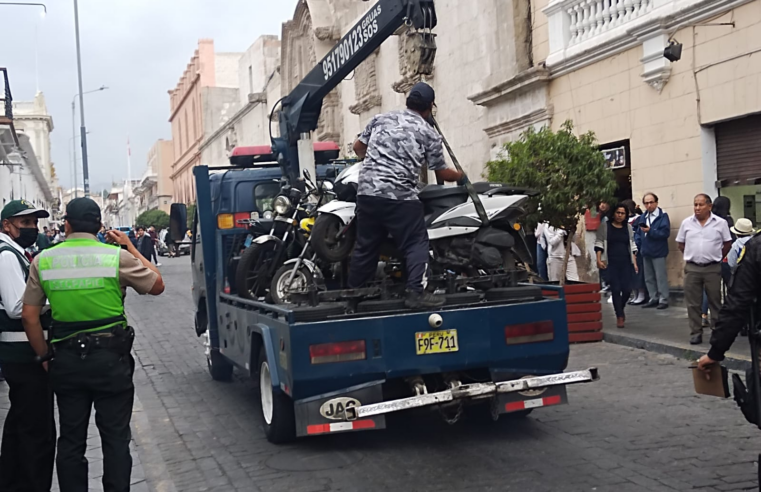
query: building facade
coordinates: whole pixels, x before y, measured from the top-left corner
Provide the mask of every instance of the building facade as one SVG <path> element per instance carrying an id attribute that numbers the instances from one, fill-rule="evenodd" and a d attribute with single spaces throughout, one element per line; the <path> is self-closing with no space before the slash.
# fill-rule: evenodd
<path id="1" fill-rule="evenodd" d="M 159 139 L 148 152 L 146 169 L 134 191 L 138 201 L 138 214 L 151 210 L 158 209 L 169 214 L 173 197 L 172 174 L 172 166 L 174 162 L 174 155 L 173 142 Z"/>
<path id="2" fill-rule="evenodd" d="M 695 194 L 723 195 L 731 198 L 733 218 L 748 217 L 756 223 L 761 219 L 761 35 L 761 0 L 533 0 L 531 5 L 537 19 L 533 31 L 533 56 L 536 63 L 543 64 L 549 75 L 549 105 L 552 128 L 557 128 L 566 120 L 572 120 L 579 132 L 594 131 L 602 147 L 621 147 L 628 158 L 616 172 L 620 198 L 633 197 L 639 204 L 645 191 L 658 194 L 661 207 L 670 214 L 672 230 L 669 260 L 670 284 L 682 285 L 683 261 L 674 240 L 681 221 L 693 213 L 692 205 Z M 681 59 L 670 63 L 663 51 L 672 43 L 682 46 Z"/>
<path id="3" fill-rule="evenodd" d="M 229 119 L 227 112 L 234 113 L 233 107 L 238 103 L 238 63 L 241 53 L 215 53 L 213 40 L 202 39 L 176 87 L 169 91 L 170 99 L 170 116 L 169 121 L 171 125 L 174 160 L 172 168 L 173 195 L 175 201 L 191 204 L 195 199 L 192 168 L 201 163 L 200 145 L 220 124 L 220 119 Z"/>
<path id="4" fill-rule="evenodd" d="M 58 209 L 59 203 L 52 191 L 57 185 L 57 179 L 50 155 L 50 133 L 54 128 L 52 116 L 48 114 L 43 93 L 38 92 L 33 101 L 11 102 L 14 130 L 4 125 L 0 127 L 0 145 L 3 149 L 0 153 L 0 196 L 3 205 L 12 200 L 24 199 L 43 209 L 54 212 Z M 47 219 L 41 222 L 47 225 Z"/>

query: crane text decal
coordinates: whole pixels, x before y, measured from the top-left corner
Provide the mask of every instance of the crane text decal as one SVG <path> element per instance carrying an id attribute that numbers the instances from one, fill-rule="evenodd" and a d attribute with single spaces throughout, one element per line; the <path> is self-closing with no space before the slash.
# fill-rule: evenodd
<path id="1" fill-rule="evenodd" d="M 322 66 L 325 80 L 329 79 L 375 35 L 379 31 L 378 18 L 381 13 L 381 5 L 378 5 L 366 15 L 364 19 L 347 34 L 323 61 Z"/>

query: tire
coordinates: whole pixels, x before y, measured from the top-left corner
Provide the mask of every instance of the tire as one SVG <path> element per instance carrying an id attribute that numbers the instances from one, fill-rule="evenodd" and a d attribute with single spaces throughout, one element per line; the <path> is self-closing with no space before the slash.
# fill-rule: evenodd
<path id="1" fill-rule="evenodd" d="M 272 280 L 270 288 L 270 292 L 272 299 L 272 303 L 277 304 L 286 304 L 290 302 L 289 291 L 286 290 L 286 285 L 289 277 L 295 265 L 291 264 L 287 264 L 282 266 L 275 274 Z M 312 274 L 308 267 L 302 265 L 294 277 L 291 287 L 300 290 L 305 290 L 315 282 Z"/>
<path id="2" fill-rule="evenodd" d="M 528 286 L 524 287 L 492 288 L 486 292 L 486 300 L 489 301 L 510 300 L 525 299 L 538 300 L 542 299 L 542 294 L 541 287 Z"/>
<path id="3" fill-rule="evenodd" d="M 331 316 L 345 315 L 346 309 L 344 305 L 336 303 L 328 303 L 315 306 L 305 306 L 283 305 L 293 312 L 295 322 L 312 322 L 325 321 Z"/>
<path id="4" fill-rule="evenodd" d="M 271 283 L 271 279 L 267 278 L 261 278 L 257 271 L 265 271 L 273 260 L 278 246 L 276 242 L 272 241 L 262 244 L 254 244 L 247 248 L 242 254 L 235 273 L 235 282 L 237 294 L 241 297 L 254 300 L 266 295 Z"/>
<path id="5" fill-rule="evenodd" d="M 282 393 L 273 391 L 271 380 L 270 365 L 263 346 L 261 347 L 258 356 L 257 369 L 258 383 L 256 392 L 260 402 L 260 410 L 265 433 L 268 441 L 274 444 L 286 443 L 294 440 L 296 436 L 294 404 L 290 397 Z"/>
<path id="6" fill-rule="evenodd" d="M 209 372 L 213 380 L 217 381 L 228 382 L 232 380 L 233 369 L 233 365 L 229 362 L 216 350 L 212 350 L 207 358 L 207 364 Z"/>
<path id="7" fill-rule="evenodd" d="M 376 300 L 360 302 L 357 306 L 357 312 L 360 313 L 383 312 L 405 310 L 406 308 L 404 300 L 398 299 L 394 299 L 392 300 Z"/>
<path id="8" fill-rule="evenodd" d="M 342 261 L 348 259 L 354 246 L 356 239 L 356 226 L 352 225 L 341 240 L 336 240 L 336 235 L 341 231 L 344 226 L 343 222 L 336 216 L 332 214 L 321 214 L 316 220 L 311 232 L 311 245 L 318 257 L 330 263 L 337 263 Z"/>
<path id="9" fill-rule="evenodd" d="M 481 295 L 477 292 L 464 292 L 462 293 L 458 293 L 445 295 L 446 299 L 445 306 L 452 306 L 474 304 L 481 302 Z"/>

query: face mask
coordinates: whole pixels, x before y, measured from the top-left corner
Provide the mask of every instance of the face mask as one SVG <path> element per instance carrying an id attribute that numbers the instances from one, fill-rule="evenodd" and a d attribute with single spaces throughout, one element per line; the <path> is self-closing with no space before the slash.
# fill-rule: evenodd
<path id="1" fill-rule="evenodd" d="M 22 248 L 27 248 L 33 245 L 37 241 L 38 235 L 38 228 L 19 228 L 20 236 L 14 239 Z"/>

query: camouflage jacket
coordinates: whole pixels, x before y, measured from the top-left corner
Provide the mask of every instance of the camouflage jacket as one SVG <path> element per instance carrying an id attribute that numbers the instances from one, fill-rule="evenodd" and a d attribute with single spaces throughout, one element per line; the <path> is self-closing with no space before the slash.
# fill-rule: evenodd
<path id="1" fill-rule="evenodd" d="M 422 165 L 426 161 L 430 170 L 441 170 L 446 168 L 441 137 L 429 123 L 419 114 L 410 110 L 398 110 L 375 116 L 358 138 L 368 147 L 366 157 L 361 168 L 358 186 L 358 195 L 373 196 L 398 200 L 417 200 L 419 176 Z"/>

